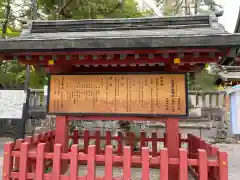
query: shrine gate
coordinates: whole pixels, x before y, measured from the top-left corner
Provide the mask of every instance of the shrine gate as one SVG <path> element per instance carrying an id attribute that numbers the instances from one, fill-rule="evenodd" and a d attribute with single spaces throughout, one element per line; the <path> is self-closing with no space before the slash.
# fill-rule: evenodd
<path id="1" fill-rule="evenodd" d="M 157 179 L 166 180 L 188 179 L 189 172 L 195 178 L 201 180 L 213 179 L 228 180 L 227 154 L 190 133 L 187 140 L 180 137 L 178 124 L 179 118 L 188 116 L 188 73 L 195 73 L 203 69 L 205 63 L 218 63 L 221 56 L 236 56 L 236 49 L 240 44 L 240 35 L 226 33 L 214 15 L 208 16 L 203 16 L 134 18 L 135 19 L 121 19 L 46 21 L 31 21 L 23 32 L 21 37 L 0 41 L 0 54 L 2 59 L 17 60 L 24 64 L 32 64 L 43 67 L 49 72 L 48 113 L 56 115 L 56 130 L 5 145 L 3 180 L 16 179 L 34 179 L 38 180 L 49 179 L 86 179 L 90 180 L 101 179 L 136 179 L 131 172 L 135 166 L 141 169 L 141 175 L 144 180 L 151 179 L 150 174 L 151 167 L 160 169 Z M 157 137 L 155 133 L 150 137 L 146 137 L 143 132 L 140 140 L 140 151 L 135 151 L 132 145 L 123 147 L 125 139 L 130 139 L 122 134 L 113 137 L 109 131 L 105 137 L 101 137 L 98 132 L 91 136 L 87 130 L 82 134 L 75 133 L 69 136 L 68 123 L 72 120 L 108 120 L 149 121 L 162 121 L 166 123 L 166 131 L 164 137 Z M 113 166 L 122 167 L 123 173 L 121 177 L 113 177 Z M 87 164 L 87 174 L 82 176 L 78 173 L 80 165 Z M 104 165 L 104 176 L 96 175 L 96 170 L 99 165 Z M 164 143 L 164 148 L 159 151 L 155 150 L 157 142 Z M 84 149 L 78 149 L 79 139 L 84 139 Z M 117 151 L 111 146 L 112 139 L 118 142 Z M 100 140 L 105 140 L 106 148 L 100 149 Z M 150 142 L 154 145 L 151 151 L 146 146 L 146 142 Z M 95 145 L 89 145 L 89 139 L 95 137 Z M 187 143 L 187 149 L 182 148 L 181 143 Z M 73 145 L 69 146 L 69 138 L 73 140 Z M 51 171 L 44 171 L 50 166 Z"/>

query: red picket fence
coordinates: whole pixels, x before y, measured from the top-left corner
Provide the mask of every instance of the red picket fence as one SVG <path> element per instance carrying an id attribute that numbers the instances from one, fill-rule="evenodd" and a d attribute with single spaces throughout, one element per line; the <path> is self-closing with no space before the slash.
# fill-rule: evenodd
<path id="1" fill-rule="evenodd" d="M 165 147 L 166 141 L 166 133 L 163 133 L 162 137 L 157 137 L 157 133 L 153 132 L 150 137 L 146 137 L 146 132 L 141 132 L 141 134 L 140 138 L 138 138 L 132 133 L 128 133 L 124 136 L 122 132 L 118 132 L 117 135 L 112 136 L 112 132 L 111 131 L 107 131 L 105 132 L 105 136 L 101 136 L 99 131 L 91 131 L 86 130 L 83 132 L 79 132 L 78 130 L 74 130 L 72 135 L 69 136 L 69 140 L 70 138 L 74 144 L 79 144 L 80 141 L 83 140 L 83 148 L 79 148 L 79 152 L 82 152 L 87 153 L 88 146 L 89 146 L 91 141 L 94 140 L 94 144 L 96 147 L 96 153 L 99 154 L 104 154 L 105 150 L 101 148 L 101 143 L 104 143 L 105 146 L 110 145 L 112 145 L 112 142 L 115 141 L 117 145 L 114 149 L 113 153 L 119 155 L 123 154 L 123 148 L 126 144 L 131 147 L 131 151 L 132 155 L 139 155 L 142 153 L 139 150 L 134 148 L 137 142 L 141 143 L 139 149 L 142 149 L 142 147 L 146 147 L 148 143 L 151 143 L 152 147 L 150 152 L 151 156 L 155 156 L 159 155 L 160 152 L 157 151 L 157 146 L 161 143 L 163 143 L 164 148 Z M 181 138 L 181 134 L 179 134 L 179 141 L 180 143 L 179 148 L 181 148 L 181 145 L 184 144 L 188 143 L 188 139 L 183 139 Z"/>
<path id="2" fill-rule="evenodd" d="M 199 154 L 198 153 L 199 149 L 204 149 L 206 152 L 208 159 L 210 159 L 214 160 L 218 162 L 218 166 L 210 166 L 208 170 L 208 178 L 212 180 L 212 179 L 221 180 L 227 180 L 228 178 L 228 159 L 227 154 L 226 152 L 222 152 L 216 147 L 200 138 L 200 137 L 192 135 L 193 134 L 188 134 L 188 157 L 192 159 L 197 158 Z M 191 174 L 197 177 L 197 173 L 200 173 L 198 167 L 194 166 L 192 167 L 190 167 Z"/>
<path id="3" fill-rule="evenodd" d="M 30 179 L 43 180 L 51 179 L 58 180 L 74 180 L 79 179 L 86 180 L 120 180 L 118 179 L 127 180 L 134 179 L 131 174 L 131 167 L 137 167 L 141 168 L 142 178 L 144 180 L 150 180 L 150 167 L 158 167 L 161 180 L 168 180 L 168 165 L 175 165 L 179 167 L 179 180 L 187 180 L 189 171 L 190 173 L 200 180 L 228 180 L 228 169 L 227 154 L 218 150 L 218 149 L 202 140 L 199 137 L 189 134 L 187 139 L 188 149 L 179 148 L 179 157 L 173 158 L 168 158 L 168 150 L 164 148 L 157 152 L 141 145 L 141 149 L 137 153 L 133 152 L 131 147 L 125 145 L 118 155 L 119 151 L 115 151 L 111 145 L 108 145 L 111 141 L 109 139 L 119 139 L 113 136 L 108 135 L 109 138 L 105 151 L 99 151 L 98 145 L 95 141 L 95 145 L 87 145 L 87 151 L 84 144 L 84 152 L 80 152 L 77 144 L 72 145 L 69 152 L 63 153 L 61 144 L 54 144 L 54 148 L 52 150 L 54 131 L 47 135 L 45 134 L 47 138 L 43 139 L 44 135 L 39 135 L 35 137 L 26 139 L 18 142 L 18 145 L 13 143 L 5 144 L 4 149 L 3 180 L 17 179 L 22 180 Z M 123 167 L 123 177 L 113 177 L 113 166 Z M 140 140 L 140 142 L 162 142 L 165 138 L 158 138 L 154 136 L 150 138 L 145 136 L 144 140 Z M 87 174 L 83 176 L 79 176 L 79 164 L 87 164 Z M 96 177 L 96 170 L 99 165 L 104 165 L 104 177 Z M 67 173 L 62 169 L 61 164 L 64 160 L 69 162 L 69 167 Z M 93 137 L 99 137 L 95 132 L 95 135 L 83 138 L 85 142 Z M 45 168 L 49 166 L 52 168 L 51 172 L 45 172 Z M 82 139 L 81 135 L 75 134 L 76 139 Z M 99 136 L 102 140 L 107 138 Z M 123 137 L 123 140 L 128 138 Z"/>

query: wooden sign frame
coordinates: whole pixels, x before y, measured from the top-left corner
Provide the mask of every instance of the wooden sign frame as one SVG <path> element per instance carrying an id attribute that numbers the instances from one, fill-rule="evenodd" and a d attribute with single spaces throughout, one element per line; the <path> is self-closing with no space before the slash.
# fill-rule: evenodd
<path id="1" fill-rule="evenodd" d="M 53 73 L 48 75 L 48 87 L 47 106 L 47 113 L 50 115 L 72 116 L 90 116 L 94 115 L 101 116 L 128 116 L 149 117 L 187 117 L 188 115 L 188 88 L 187 77 L 187 73 L 175 73 L 169 72 L 171 73 L 165 72 L 132 72 L 128 73 L 122 72 L 124 73 L 103 72 L 105 73 L 72 73 L 68 74 L 64 73 Z M 184 76 L 185 82 L 184 80 L 185 92 L 185 112 L 187 113 L 177 114 L 151 114 L 147 113 L 147 114 L 122 113 L 87 113 L 81 112 L 77 113 L 61 112 L 50 112 L 51 88 L 50 83 L 51 85 L 51 77 L 54 76 L 60 76 L 65 75 L 63 76 L 84 75 L 89 75 L 87 76 L 94 75 L 169 75 L 175 75 L 179 74 Z"/>

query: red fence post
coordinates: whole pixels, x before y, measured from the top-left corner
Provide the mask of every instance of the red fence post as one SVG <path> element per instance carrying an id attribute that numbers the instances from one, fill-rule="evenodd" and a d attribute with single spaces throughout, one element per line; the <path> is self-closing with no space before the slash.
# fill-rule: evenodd
<path id="1" fill-rule="evenodd" d="M 67 116 L 56 116 L 56 128 L 55 133 L 56 131 L 55 142 L 57 144 L 61 144 L 62 146 L 62 152 L 67 153 L 69 149 L 69 123 Z M 62 168 L 66 171 L 68 167 L 68 160 L 62 160 Z"/>
<path id="2" fill-rule="evenodd" d="M 166 127 L 166 134 L 167 132 L 166 141 L 166 147 L 168 150 L 168 154 L 169 158 L 178 158 L 179 156 L 179 136 L 179 123 L 178 125 L 179 119 L 177 118 L 169 118 L 165 121 Z M 169 167 L 169 179 L 174 180 L 178 178 L 179 170 L 178 166 L 171 164 Z"/>
<path id="3" fill-rule="evenodd" d="M 70 159 L 70 178 L 68 179 L 73 180 L 77 180 L 78 172 L 78 145 L 74 144 L 74 146 L 73 144 L 71 148 Z"/>
<path id="4" fill-rule="evenodd" d="M 106 131 L 106 146 L 111 145 L 111 137 L 112 139 L 111 132 L 110 131 Z"/>
<path id="5" fill-rule="evenodd" d="M 163 133 L 164 137 L 163 136 L 164 142 L 163 141 L 164 144 L 164 148 L 166 148 L 166 145 L 167 133 Z"/>
<path id="6" fill-rule="evenodd" d="M 123 159 L 123 180 L 130 180 L 131 178 L 131 150 L 129 146 L 125 146 L 124 148 Z"/>
<path id="7" fill-rule="evenodd" d="M 152 135 L 151 139 L 152 141 L 152 155 L 154 158 L 157 154 L 157 136 L 156 132 L 153 132 Z"/>
<path id="8" fill-rule="evenodd" d="M 95 140 L 96 150 L 96 154 L 100 154 L 100 131 L 96 131 L 95 134 Z"/>
<path id="9" fill-rule="evenodd" d="M 89 138 L 89 132 L 90 131 L 86 130 L 84 132 L 84 153 L 87 154 L 88 153 L 87 150 L 88 152 Z"/>
<path id="10" fill-rule="evenodd" d="M 179 175 L 179 180 L 188 180 L 188 163 L 187 150 L 185 149 L 179 149 L 179 170 L 180 168 Z"/>
<path id="11" fill-rule="evenodd" d="M 134 150 L 135 140 L 136 139 L 135 134 L 131 132 L 127 132 L 126 135 L 127 141 L 129 144 L 131 148 L 131 152 L 133 155 Z"/>
<path id="12" fill-rule="evenodd" d="M 28 162 L 28 155 L 29 143 L 27 142 L 25 142 L 21 144 L 20 155 L 20 163 L 19 176 L 19 180 L 26 180 L 27 178 Z"/>
<path id="13" fill-rule="evenodd" d="M 195 136 L 192 134 L 188 134 L 188 149 L 189 157 L 191 158 L 195 158 L 199 157 L 197 155 L 198 151 L 196 151 L 200 148 L 199 145 L 199 138 Z"/>
<path id="14" fill-rule="evenodd" d="M 192 152 L 193 154 L 192 149 L 192 134 L 187 134 L 188 146 L 188 157 L 191 158 L 192 156 Z"/>
<path id="15" fill-rule="evenodd" d="M 45 143 L 41 143 L 39 144 L 38 144 L 37 148 L 36 163 L 36 180 L 42 180 L 44 179 L 45 163 L 44 157 L 45 147 Z"/>
<path id="16" fill-rule="evenodd" d="M 208 178 L 208 162 L 207 155 L 206 151 L 202 149 L 198 149 L 199 166 L 198 169 L 199 180 L 207 180 Z"/>
<path id="17" fill-rule="evenodd" d="M 88 148 L 88 155 L 87 159 L 88 157 L 87 164 L 87 180 L 95 180 L 96 174 L 96 161 L 95 163 L 96 155 L 96 146 L 94 145 L 90 145 Z"/>
<path id="18" fill-rule="evenodd" d="M 56 116 L 56 128 L 55 132 L 56 134 L 55 139 L 55 143 L 57 144 L 61 144 L 62 146 L 62 150 L 65 154 L 66 153 L 68 152 L 69 140 L 69 125 L 67 116 Z"/>
<path id="19" fill-rule="evenodd" d="M 141 150 L 142 150 L 141 153 L 141 158 L 142 162 L 141 160 L 142 166 L 142 179 L 145 180 L 150 180 L 149 177 L 150 173 L 149 164 L 149 149 L 146 147 L 142 147 Z"/>
<path id="20" fill-rule="evenodd" d="M 228 180 L 228 156 L 226 152 L 224 152 L 218 151 L 218 155 L 219 169 L 219 180 Z"/>
<path id="21" fill-rule="evenodd" d="M 105 154 L 105 171 L 104 180 L 112 180 L 113 166 L 113 149 L 111 145 L 109 145 L 106 147 Z"/>
<path id="22" fill-rule="evenodd" d="M 179 133 L 179 148 L 183 147 L 182 146 L 182 144 L 181 133 Z"/>
<path id="23" fill-rule="evenodd" d="M 17 141 L 16 139 L 14 150 L 20 150 L 20 147 L 21 145 L 24 141 L 24 139 L 18 139 Z M 19 170 L 20 162 L 20 157 L 15 157 L 14 164 L 14 170 Z"/>
<path id="24" fill-rule="evenodd" d="M 79 138 L 79 133 L 78 129 L 75 129 L 73 132 L 73 134 L 72 139 L 73 137 L 72 141 L 73 139 L 73 144 L 78 144 L 79 140 L 78 142 Z"/>
<path id="25" fill-rule="evenodd" d="M 146 132 L 143 132 L 142 130 L 141 134 L 140 145 L 141 149 L 144 147 L 146 147 L 146 140 L 145 142 L 146 136 Z"/>
<path id="26" fill-rule="evenodd" d="M 123 153 L 123 137 L 122 132 L 119 131 L 118 134 L 118 138 L 117 142 L 118 140 L 117 147 L 117 153 L 118 155 L 122 155 Z"/>
<path id="27" fill-rule="evenodd" d="M 4 154 L 3 169 L 3 180 L 9 180 L 11 179 L 10 175 L 11 177 L 11 173 L 13 166 L 13 158 L 11 156 L 13 149 L 14 144 L 12 143 L 6 143 L 8 144 L 4 144 Z"/>
<path id="28" fill-rule="evenodd" d="M 164 148 L 160 150 L 160 179 L 163 180 L 168 180 L 168 163 L 169 165 L 168 160 L 168 150 L 165 148 Z"/>
<path id="29" fill-rule="evenodd" d="M 51 152 L 53 152 L 54 148 L 55 140 L 55 131 L 51 131 L 51 140 L 48 142 L 50 143 L 48 151 Z"/>
<path id="30" fill-rule="evenodd" d="M 61 159 L 62 145 L 60 144 L 55 144 L 54 146 L 53 161 L 52 177 L 52 179 L 56 180 L 60 180 L 60 176 L 63 169 L 61 167 Z"/>
<path id="31" fill-rule="evenodd" d="M 35 165 L 35 160 L 33 159 L 29 159 L 28 162 L 28 170 L 29 172 L 33 172 L 35 168 L 36 164 Z M 28 136 L 24 139 L 26 140 L 24 141 L 29 143 L 29 145 L 33 145 L 34 141 L 33 143 L 33 137 L 32 136 Z M 32 146 L 30 147 L 35 149 L 35 147 Z M 38 143 L 37 141 L 36 143 Z"/>

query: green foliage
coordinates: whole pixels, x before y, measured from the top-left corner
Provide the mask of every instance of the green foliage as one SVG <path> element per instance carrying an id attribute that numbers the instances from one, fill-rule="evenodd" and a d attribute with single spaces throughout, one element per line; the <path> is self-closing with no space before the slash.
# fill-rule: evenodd
<path id="1" fill-rule="evenodd" d="M 142 13 L 138 11 L 136 2 L 133 0 L 123 0 L 122 2 L 118 0 L 69 0 L 64 3 L 66 4 L 61 4 L 60 1 L 39 0 L 38 3 L 41 10 L 46 14 L 47 14 L 49 19 L 54 19 L 58 17 L 58 12 L 61 11 L 61 15 L 62 15 L 64 19 L 89 19 L 112 18 L 120 18 L 139 17 L 149 13 L 150 12 Z"/>
<path id="2" fill-rule="evenodd" d="M 142 13 L 138 11 L 135 0 L 126 0 L 121 2 L 117 0 L 60 0 L 54 0 L 56 1 L 48 0 L 38 0 L 38 13 L 44 15 L 49 19 L 57 19 L 58 15 L 59 9 L 63 9 L 61 15 L 65 19 L 85 19 L 92 18 L 90 19 L 107 18 L 121 18 L 138 17 L 143 16 L 148 14 L 149 12 Z M 22 0 L 21 3 L 9 0 L 0 0 L 0 19 L 2 19 L 2 26 L 7 23 L 7 27 L 4 31 L 1 27 L 0 32 L 5 38 L 5 36 L 9 38 L 19 36 L 20 32 L 15 30 L 9 26 L 15 22 L 18 17 L 24 18 L 28 18 L 30 14 L 29 12 L 31 3 L 26 0 Z M 21 65 L 16 61 L 0 61 L 0 84 L 4 86 L 5 88 L 24 87 L 25 77 L 26 73 L 26 69 L 25 65 Z M 42 88 L 47 83 L 46 78 L 46 73 L 41 69 L 37 69 L 31 68 L 29 87 L 32 88 Z M 6 15 L 6 10 L 9 3 L 10 5 L 10 10 Z M 13 9 L 17 9 L 18 11 L 13 13 Z M 62 4 L 59 2 L 65 2 L 66 2 Z"/>
<path id="3" fill-rule="evenodd" d="M 205 69 L 203 69 L 200 73 L 196 73 L 196 77 L 195 78 L 194 83 L 191 84 L 192 88 L 200 89 L 204 91 L 211 90 L 211 91 L 216 90 L 215 84 L 216 78 L 217 80 L 217 75 L 213 75 L 209 74 L 207 70 Z"/>
<path id="4" fill-rule="evenodd" d="M 7 88 L 15 87 L 23 82 L 20 81 L 22 81 L 21 77 L 22 67 L 17 61 L 3 61 L 2 63 L 1 61 L 0 72 L 0 84 Z"/>
<path id="5" fill-rule="evenodd" d="M 38 14 L 43 15 L 49 19 L 88 19 L 111 18 L 125 18 L 146 16 L 151 14 L 151 12 L 139 12 L 137 8 L 135 0 L 121 0 L 123 1 L 115 0 L 38 0 Z M 30 14 L 30 7 L 31 3 L 27 0 L 16 1 L 10 0 L 0 0 L 0 14 L 1 24 L 0 33 L 5 34 L 8 38 L 13 37 L 19 36 L 20 32 L 15 30 L 13 25 L 18 17 L 24 18 L 28 18 Z M 4 87 L 22 87 L 24 83 L 25 77 L 25 66 L 17 63 L 17 61 L 0 61 L 0 83 L 4 85 Z M 202 72 L 196 75 L 196 80 L 190 86 L 196 86 L 202 89 L 214 89 L 214 81 L 216 77 L 208 74 L 204 69 Z M 40 69 L 36 69 L 38 70 L 31 71 L 30 84 L 30 88 L 41 88 L 46 82 L 46 74 Z M 168 4 L 173 6 L 164 6 L 165 15 L 175 15 L 179 12 L 182 7 L 182 0 L 168 0 Z M 218 6 L 214 0 L 200 0 L 196 3 L 202 4 L 202 2 L 210 8 L 208 9 L 215 10 Z M 167 1 L 159 0 L 157 1 L 160 5 Z M 6 11 L 9 3 L 11 8 L 9 12 Z M 3 25 L 7 23 L 7 28 L 3 29 Z M 14 13 L 12 12 L 14 7 Z M 199 6 L 199 11 L 201 8 Z"/>
<path id="6" fill-rule="evenodd" d="M 24 86 L 26 72 L 25 71 L 25 65 L 19 64 L 18 61 L 2 61 L 0 67 L 0 84 L 2 85 L 6 88 L 23 88 Z M 31 67 L 30 78 L 31 76 L 29 84 L 30 88 L 43 88 L 44 84 L 46 84 L 46 80 L 45 79 L 46 75 L 44 72 L 37 70 L 35 70 L 32 68 Z"/>

